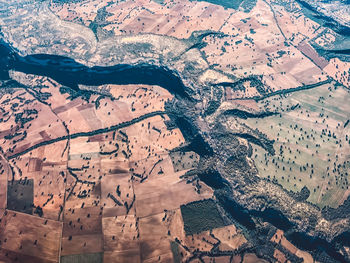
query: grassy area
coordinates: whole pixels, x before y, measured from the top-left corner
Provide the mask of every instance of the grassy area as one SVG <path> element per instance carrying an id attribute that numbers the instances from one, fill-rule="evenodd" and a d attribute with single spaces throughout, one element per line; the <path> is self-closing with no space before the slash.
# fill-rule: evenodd
<path id="1" fill-rule="evenodd" d="M 102 263 L 103 261 L 103 253 L 92 253 L 90 254 L 84 254 L 72 255 L 62 256 L 60 262 L 63 263 Z"/>
<path id="2" fill-rule="evenodd" d="M 21 212 L 29 214 L 32 214 L 32 209 L 34 193 L 34 186 L 33 179 L 27 179 L 25 180 L 20 180 L 10 181 L 8 182 L 7 201 L 7 209 Z"/>
<path id="3" fill-rule="evenodd" d="M 174 169 L 176 172 L 180 171 L 194 168 L 198 166 L 199 160 L 199 155 L 193 152 L 182 152 L 178 151 L 180 152 L 174 152 L 170 153 L 170 155 L 174 168 Z"/>
<path id="4" fill-rule="evenodd" d="M 215 202 L 211 199 L 206 199 L 208 200 L 197 201 L 186 204 L 181 206 L 181 211 L 184 223 L 184 228 L 187 235 L 197 234 L 212 229 L 221 227 L 226 225 L 224 221 L 219 212 Z"/>
<path id="5" fill-rule="evenodd" d="M 240 5 L 243 1 L 244 0 L 197 0 L 199 1 L 203 1 L 208 2 L 214 4 L 223 6 L 225 8 L 229 8 L 238 9 Z"/>
<path id="6" fill-rule="evenodd" d="M 181 258 L 182 258 L 180 254 L 179 246 L 176 242 L 172 241 L 171 242 L 171 248 L 173 255 L 174 263 L 179 263 L 181 262 Z"/>
<path id="7" fill-rule="evenodd" d="M 338 207 L 346 198 L 349 187 L 348 176 L 350 169 L 350 127 L 346 123 L 350 118 L 350 94 L 348 90 L 328 84 L 312 89 L 293 93 L 284 98 L 278 97 L 272 97 L 261 102 L 261 106 L 268 110 L 281 112 L 282 114 L 261 119 L 250 119 L 245 122 L 250 126 L 258 129 L 272 139 L 276 140 L 274 147 L 277 155 L 271 156 L 258 146 L 254 148 L 253 158 L 261 176 L 277 182 L 287 189 L 296 192 L 307 186 L 311 193 L 307 200 L 321 207 L 328 205 L 332 207 Z"/>
<path id="8" fill-rule="evenodd" d="M 155 2 L 159 4 L 163 4 L 164 2 L 164 0 L 152 0 Z"/>

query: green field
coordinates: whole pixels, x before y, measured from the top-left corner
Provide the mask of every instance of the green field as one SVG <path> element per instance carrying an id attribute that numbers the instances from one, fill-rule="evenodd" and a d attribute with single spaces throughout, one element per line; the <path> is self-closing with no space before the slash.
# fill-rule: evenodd
<path id="1" fill-rule="evenodd" d="M 187 235 L 197 234 L 202 232 L 216 228 L 222 227 L 226 225 L 219 211 L 215 202 L 211 199 L 206 199 L 208 200 L 197 201 L 180 206 L 184 224 L 184 228 Z"/>
<path id="2" fill-rule="evenodd" d="M 285 97 L 275 96 L 259 102 L 266 110 L 279 112 L 282 114 L 260 119 L 249 119 L 245 122 L 251 127 L 258 129 L 272 139 L 276 140 L 274 147 L 276 152 L 276 156 L 271 156 L 259 147 L 254 147 L 253 158 L 261 176 L 278 183 L 288 190 L 298 192 L 305 186 L 311 191 L 308 201 L 316 204 L 321 207 L 327 206 L 336 207 L 342 203 L 349 193 L 348 175 L 350 171 L 350 125 L 345 125 L 350 118 L 350 91 L 340 87 L 336 88 L 333 84 L 328 84 L 313 89 L 296 92 Z"/>
<path id="3" fill-rule="evenodd" d="M 174 168 L 175 172 L 181 171 L 184 170 L 192 169 L 198 166 L 199 160 L 199 155 L 193 152 L 184 152 L 178 151 L 176 152 L 171 152 L 170 155 Z"/>
<path id="4" fill-rule="evenodd" d="M 243 1 L 244 0 L 196 0 L 199 1 L 203 1 L 214 4 L 224 6 L 222 7 L 227 8 L 238 9 L 240 5 Z"/>
<path id="5" fill-rule="evenodd" d="M 90 254 L 84 254 L 72 255 L 62 256 L 60 262 L 63 263 L 102 263 L 103 261 L 103 253 L 92 253 Z"/>
<path id="6" fill-rule="evenodd" d="M 180 263 L 181 261 L 181 257 L 180 253 L 179 246 L 176 242 L 172 241 L 171 242 L 171 248 L 173 256 L 174 262 L 175 263 Z"/>
<path id="7" fill-rule="evenodd" d="M 10 181 L 8 182 L 7 199 L 7 209 L 21 212 L 29 214 L 32 214 L 33 207 L 34 193 L 34 183 L 33 179 L 26 179 L 24 180 L 18 180 Z"/>

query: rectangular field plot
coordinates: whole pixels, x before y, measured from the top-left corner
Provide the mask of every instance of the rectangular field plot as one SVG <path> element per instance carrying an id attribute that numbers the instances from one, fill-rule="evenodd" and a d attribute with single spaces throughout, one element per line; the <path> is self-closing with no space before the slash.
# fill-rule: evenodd
<path id="1" fill-rule="evenodd" d="M 84 254 L 72 255 L 62 256 L 60 262 L 63 263 L 102 263 L 103 261 L 103 253 L 91 253 L 89 254 Z"/>
<path id="2" fill-rule="evenodd" d="M 209 230 L 221 227 L 226 225 L 222 217 L 219 212 L 217 207 L 215 203 L 211 198 L 206 200 L 194 202 L 181 206 L 181 211 L 184 223 L 184 228 L 187 235 L 197 234 L 203 231 Z"/>
<path id="3" fill-rule="evenodd" d="M 10 181 L 8 182 L 7 201 L 7 209 L 25 213 L 30 214 L 32 214 L 33 196 L 34 188 L 33 179 L 28 179 L 30 180 L 18 180 Z"/>
<path id="4" fill-rule="evenodd" d="M 6 252 L 3 256 L 3 251 L 9 251 L 8 256 L 16 258 L 22 259 L 24 260 L 19 262 L 57 262 L 59 257 L 60 241 L 62 229 L 62 223 L 25 214 L 6 210 L 0 224 L 0 240 L 2 241 L 0 255 L 0 262 L 4 256 L 6 259 Z"/>

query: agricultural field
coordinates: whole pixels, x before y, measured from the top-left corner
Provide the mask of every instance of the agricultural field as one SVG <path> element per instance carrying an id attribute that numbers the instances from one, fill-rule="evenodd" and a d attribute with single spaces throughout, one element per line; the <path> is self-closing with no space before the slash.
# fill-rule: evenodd
<path id="1" fill-rule="evenodd" d="M 175 171 L 180 171 L 190 169 L 192 169 L 198 166 L 199 160 L 200 159 L 199 155 L 194 152 L 183 152 L 179 151 L 181 152 L 172 152 L 170 155 Z"/>
<path id="2" fill-rule="evenodd" d="M 60 246 L 60 238 L 62 230 L 62 223 L 57 221 L 49 220 L 18 212 L 12 211 L 6 211 L 1 216 L 1 222 L 0 235 L 1 239 L 0 260 L 8 262 L 16 258 L 20 261 L 33 262 L 56 262 L 58 261 Z"/>
<path id="3" fill-rule="evenodd" d="M 103 258 L 102 253 L 96 253 L 92 254 L 86 254 L 78 255 L 66 256 L 62 256 L 61 261 L 63 263 L 72 263 L 70 262 L 81 263 L 85 262 L 88 263 L 98 263 L 103 262 Z"/>
<path id="4" fill-rule="evenodd" d="M 293 192 L 300 192 L 305 185 L 310 192 L 307 200 L 321 207 L 328 206 L 337 207 L 343 203 L 350 194 L 348 172 L 349 174 L 350 132 L 349 122 L 350 116 L 350 107 L 347 102 L 350 98 L 350 91 L 332 83 L 301 92 L 297 92 L 283 96 L 276 96 L 260 101 L 259 104 L 264 110 L 278 113 L 277 115 L 259 119 L 250 119 L 245 122 L 252 127 L 256 128 L 275 141 L 274 147 L 277 155 L 272 156 L 259 147 L 254 147 L 253 154 L 260 176 L 280 184 L 286 189 Z"/>
<path id="5" fill-rule="evenodd" d="M 174 245 L 182 247 L 177 242 L 184 242 L 193 247 L 194 241 L 185 234 L 188 223 L 182 219 L 189 214 L 180 213 L 180 207 L 184 211 L 193 204 L 203 199 L 201 207 L 210 214 L 216 205 L 211 199 L 213 190 L 200 181 L 191 182 L 183 177 L 186 172 L 197 167 L 200 157 L 194 152 L 170 151 L 184 144 L 184 138 L 178 129 L 169 130 L 165 124 L 169 119 L 163 112 L 165 102 L 172 96 L 159 87 L 139 86 L 109 86 L 104 88 L 109 90 L 114 99 L 92 95 L 88 98 L 75 97 L 63 90 L 59 90 L 59 85 L 50 79 L 12 72 L 13 76 L 30 87 L 41 85 L 40 94 L 52 94 L 44 100 L 58 120 L 57 125 L 63 126 L 66 134 L 56 135 L 48 132 L 39 142 L 26 139 L 34 132 L 28 131 L 23 139 L 23 144 L 30 144 L 29 150 L 21 149 L 4 153 L 14 167 L 12 182 L 6 163 L 2 164 L 2 173 L 8 176 L 6 193 L 7 207 L 15 217 L 18 212 L 25 212 L 33 222 L 51 222 L 61 226 L 56 231 L 60 254 L 51 252 L 49 260 L 55 261 L 59 254 L 62 262 L 152 262 L 157 258 L 170 263 L 174 257 Z M 243 235 L 239 234 L 232 223 L 224 222 L 217 209 L 214 219 L 202 219 L 210 228 L 196 230 L 196 239 L 200 240 L 200 235 L 210 235 L 205 231 L 209 229 L 225 242 L 219 246 L 225 250 L 235 250 L 247 242 Z M 10 245 L 7 250 L 23 256 L 18 248 L 7 239 L 8 232 L 13 225 L 7 225 L 5 220 L 9 215 L 5 211 L 3 230 L 0 234 L 1 239 Z M 37 111 L 35 118 L 28 119 L 28 127 L 32 127 L 32 123 L 42 123 L 48 116 L 46 112 Z M 180 261 L 192 254 L 180 248 L 177 257 Z M 29 95 L 27 90 L 18 90 L 16 99 Z M 150 108 L 150 117 L 140 118 L 141 111 Z M 82 114 L 78 119 L 82 124 L 77 126 L 71 119 L 78 114 Z M 3 96 L 2 100 L 8 101 L 2 105 L 11 105 L 10 97 Z M 26 235 L 30 235 L 35 228 L 21 231 Z M 3 139 L 16 146 L 14 138 Z M 116 114 L 116 118 L 110 119 L 109 112 Z M 224 229 L 231 231 L 233 240 Z M 152 115 L 152 112 L 161 112 L 157 115 Z M 205 245 L 204 250 L 210 248 Z M 22 225 L 19 220 L 18 227 Z"/>
<path id="6" fill-rule="evenodd" d="M 181 211 L 184 222 L 186 235 L 197 234 L 206 230 L 210 230 L 214 228 L 225 226 L 225 223 L 218 210 L 214 201 L 210 199 L 192 203 L 181 206 Z"/>
<path id="7" fill-rule="evenodd" d="M 350 231 L 350 88 L 349 27 L 343 0 L 329 4 L 304 0 L 50 0 L 7 0 L 0 3 L 0 262 L 130 263 L 176 262 L 191 263 L 344 262 L 350 261 L 349 235 Z"/>
<path id="8" fill-rule="evenodd" d="M 299 5 L 295 3 L 268 1 L 236 1 L 232 2 L 222 1 L 166 1 L 158 2 L 149 0 L 131 1 L 113 3 L 103 0 L 60 4 L 54 3 L 50 6 L 51 10 L 63 20 L 82 24 L 93 29 L 97 37 L 103 39 L 112 35 L 126 35 L 144 33 L 172 36 L 181 39 L 189 39 L 193 33 L 200 30 L 217 32 L 219 34 L 210 34 L 203 38 L 204 45 L 201 50 L 207 62 L 216 70 L 225 74 L 247 79 L 243 87 L 237 90 L 225 87 L 229 99 L 236 98 L 259 97 L 264 94 L 286 89 L 296 88 L 303 85 L 318 83 L 327 79 L 327 75 L 321 70 L 329 64 L 327 60 L 317 54 L 315 50 L 307 41 L 314 38 L 321 44 L 319 25 L 304 15 Z M 260 77 L 263 85 L 252 84 L 250 78 Z M 328 39 L 335 38 L 331 33 L 327 32 Z M 330 67 L 329 68 L 330 75 L 335 74 Z M 210 74 L 208 70 L 206 77 Z"/>
<path id="9" fill-rule="evenodd" d="M 7 191 L 7 208 L 11 210 L 14 210 L 30 214 L 32 213 L 33 195 L 34 190 L 33 189 L 33 180 L 29 179 L 29 180 L 24 179 L 23 181 L 21 180 L 15 181 L 11 181 L 7 183 L 8 188 Z"/>
<path id="10" fill-rule="evenodd" d="M 289 251 L 298 257 L 303 259 L 303 262 L 307 263 L 311 263 L 315 262 L 311 254 L 305 251 L 301 250 L 296 247 L 284 236 L 284 232 L 281 230 L 277 229 L 270 241 L 281 245 L 281 247 Z M 285 256 L 280 250 L 276 249 L 274 252 L 274 257 L 280 262 L 285 262 L 286 260 Z"/>

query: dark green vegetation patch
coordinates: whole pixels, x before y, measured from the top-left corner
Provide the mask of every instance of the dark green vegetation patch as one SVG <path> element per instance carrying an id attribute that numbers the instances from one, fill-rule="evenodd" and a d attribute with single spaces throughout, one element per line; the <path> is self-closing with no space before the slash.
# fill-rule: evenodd
<path id="1" fill-rule="evenodd" d="M 18 180 L 10 181 L 8 182 L 7 201 L 7 209 L 25 213 L 30 214 L 32 214 L 33 200 L 34 187 L 33 184 L 33 179 L 25 179 L 23 180 Z"/>
<path id="2" fill-rule="evenodd" d="M 181 206 L 181 211 L 184 223 L 184 228 L 187 235 L 197 234 L 202 232 L 216 228 L 222 227 L 226 225 L 219 211 L 215 202 L 211 199 L 207 199 L 205 200 L 192 202 Z"/>
<path id="3" fill-rule="evenodd" d="M 84 254 L 72 255 L 62 256 L 60 262 L 63 263 L 102 263 L 103 261 L 103 253 L 92 253 L 90 254 Z"/>
<path id="4" fill-rule="evenodd" d="M 199 1 L 203 1 L 217 5 L 220 5 L 224 7 L 225 8 L 229 8 L 238 9 L 241 4 L 244 1 L 242 0 L 196 0 Z"/>
<path id="5" fill-rule="evenodd" d="M 171 242 L 171 248 L 173 256 L 174 262 L 175 263 L 179 263 L 181 262 L 181 258 L 182 258 L 180 254 L 179 246 L 176 242 L 172 241 Z"/>

